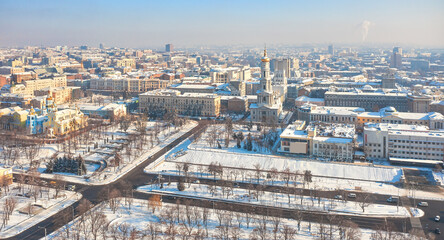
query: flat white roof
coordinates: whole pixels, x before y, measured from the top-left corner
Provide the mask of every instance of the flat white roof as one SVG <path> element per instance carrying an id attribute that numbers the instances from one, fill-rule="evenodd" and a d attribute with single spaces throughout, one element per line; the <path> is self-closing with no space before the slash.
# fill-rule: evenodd
<path id="1" fill-rule="evenodd" d="M 350 143 L 354 140 L 350 138 L 345 138 L 327 137 L 315 137 L 314 136 L 313 141 L 316 141 L 328 143 L 340 143 L 345 144 Z"/>

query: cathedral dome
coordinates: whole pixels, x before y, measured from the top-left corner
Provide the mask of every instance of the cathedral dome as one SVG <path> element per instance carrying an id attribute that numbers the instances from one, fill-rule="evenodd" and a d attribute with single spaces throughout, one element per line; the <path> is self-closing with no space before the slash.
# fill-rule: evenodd
<path id="1" fill-rule="evenodd" d="M 267 51 L 265 47 L 264 51 L 264 55 L 261 59 L 262 62 L 269 62 L 270 60 L 267 56 Z"/>

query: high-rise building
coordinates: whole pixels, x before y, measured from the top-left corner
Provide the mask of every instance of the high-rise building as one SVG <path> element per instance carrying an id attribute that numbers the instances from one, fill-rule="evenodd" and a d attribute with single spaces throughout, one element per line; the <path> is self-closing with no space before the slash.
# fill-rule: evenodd
<path id="1" fill-rule="evenodd" d="M 330 55 L 334 55 L 334 46 L 333 45 L 329 45 L 328 48 L 328 52 Z"/>
<path id="2" fill-rule="evenodd" d="M 272 71 L 276 73 L 279 72 L 283 73 L 284 74 L 283 76 L 287 78 L 290 77 L 291 77 L 291 65 L 292 59 L 288 58 L 284 59 L 273 59 L 272 62 L 271 67 L 272 65 Z"/>
<path id="3" fill-rule="evenodd" d="M 402 48 L 398 47 L 394 47 L 393 50 L 393 54 L 392 52 L 390 67 L 394 68 L 398 68 L 402 67 Z"/>
<path id="4" fill-rule="evenodd" d="M 100 42 L 99 47 L 100 49 L 104 49 L 104 45 L 101 43 Z"/>
<path id="5" fill-rule="evenodd" d="M 165 47 L 165 51 L 168 52 L 173 52 L 174 51 L 174 47 L 173 44 L 166 44 Z"/>

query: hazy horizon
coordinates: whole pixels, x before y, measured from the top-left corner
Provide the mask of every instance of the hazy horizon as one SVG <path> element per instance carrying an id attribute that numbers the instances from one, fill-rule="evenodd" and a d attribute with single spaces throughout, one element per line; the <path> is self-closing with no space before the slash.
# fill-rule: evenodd
<path id="1" fill-rule="evenodd" d="M 73 2 L 61 1 L 14 1 L 6 0 L 0 2 L 0 12 L 5 20 L 0 21 L 0 46 L 5 47 L 13 46 L 42 45 L 46 46 L 65 45 L 72 46 L 83 45 L 96 46 L 100 43 L 109 46 L 139 48 L 160 47 L 167 43 L 172 43 L 177 47 L 187 47 L 225 45 L 257 45 L 265 43 L 272 45 L 332 44 L 347 45 L 406 45 L 418 47 L 444 47 L 444 1 L 373 1 L 369 2 L 345 0 L 335 1 L 225 1 L 221 2 L 205 1 L 96 1 L 90 2 L 83 0 Z"/>

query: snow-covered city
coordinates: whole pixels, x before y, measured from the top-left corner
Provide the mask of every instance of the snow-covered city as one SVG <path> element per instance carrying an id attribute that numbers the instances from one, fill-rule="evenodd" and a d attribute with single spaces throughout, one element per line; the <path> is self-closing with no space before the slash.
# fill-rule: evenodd
<path id="1" fill-rule="evenodd" d="M 0 4 L 3 19 L 0 23 L 0 239 L 41 240 L 192 240 L 443 240 L 444 219 L 444 148 L 444 2 L 438 0 L 424 1 L 263 1 L 115 1 L 59 1 L 3 0 Z"/>

